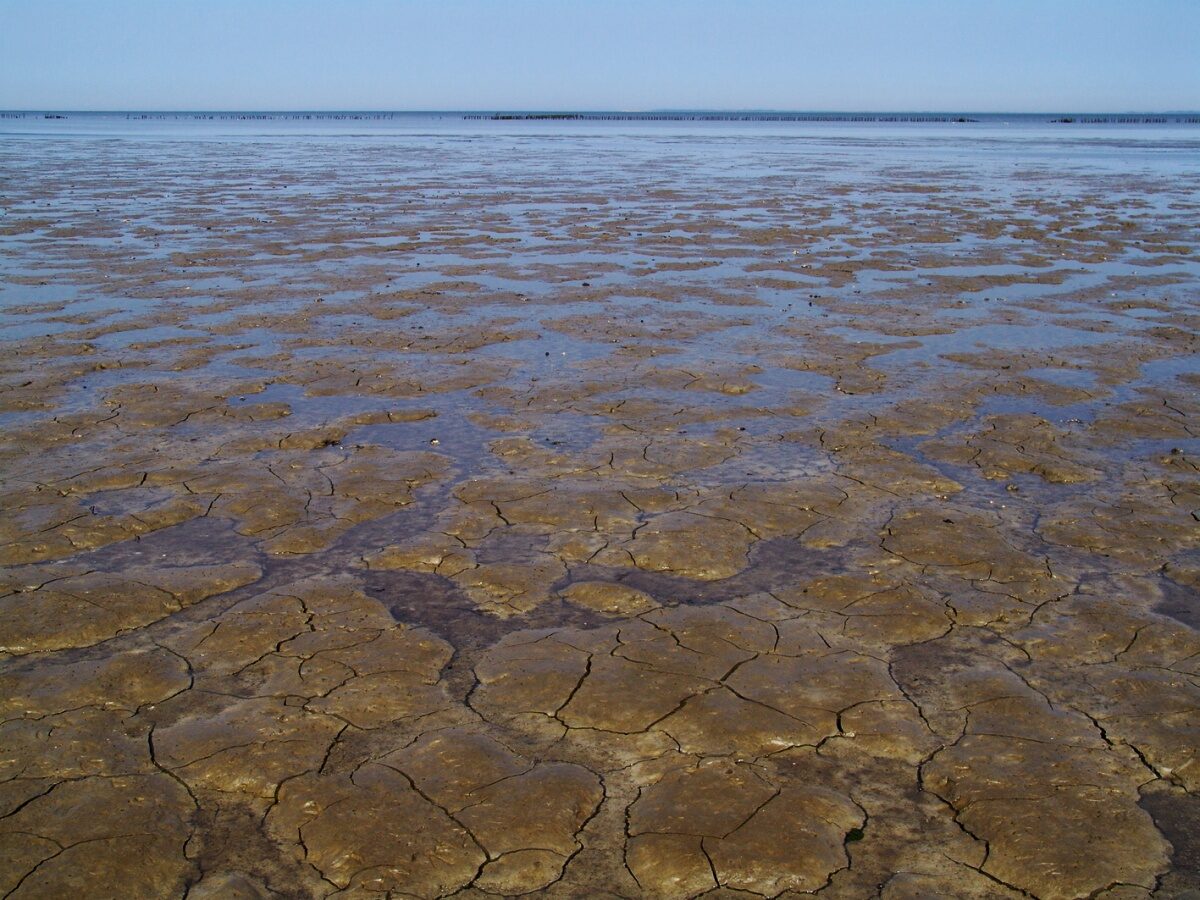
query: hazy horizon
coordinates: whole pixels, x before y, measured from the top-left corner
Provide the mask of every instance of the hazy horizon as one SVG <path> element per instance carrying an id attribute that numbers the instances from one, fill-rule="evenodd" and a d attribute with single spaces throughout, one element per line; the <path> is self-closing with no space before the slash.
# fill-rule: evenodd
<path id="1" fill-rule="evenodd" d="M 571 107 L 549 108 L 501 106 L 484 108 L 381 108 L 354 107 L 234 108 L 88 108 L 50 107 L 0 108 L 0 114 L 36 114 L 40 113 L 196 115 L 207 114 L 295 115 L 306 114 L 423 115 L 448 114 L 567 114 L 590 115 L 610 114 L 634 116 L 663 114 L 766 115 L 901 115 L 930 116 L 969 115 L 994 116 L 1103 115 L 1113 116 L 1200 115 L 1200 107 L 1172 109 L 1095 109 L 978 110 L 966 108 L 886 109 L 739 107 L 661 107 L 634 109 Z"/>
<path id="2" fill-rule="evenodd" d="M 567 5 L 549 0 L 458 0 L 446 3 L 291 0 L 176 0 L 170 4 L 146 0 L 0 0 L 0 109 L 91 112 L 530 111 L 719 111 L 1059 113 L 1182 112 L 1200 108 L 1200 5 L 1189 0 L 1060 0 L 1052 4 L 1018 0 L 997 4 L 956 3 L 951 0 L 867 0 L 854 4 L 752 0 L 734 5 L 707 0 L 664 0 L 651 4 L 620 0 Z"/>

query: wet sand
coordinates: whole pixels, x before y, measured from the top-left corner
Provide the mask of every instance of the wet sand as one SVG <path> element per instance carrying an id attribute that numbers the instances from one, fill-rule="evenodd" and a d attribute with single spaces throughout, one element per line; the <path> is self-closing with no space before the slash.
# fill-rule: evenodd
<path id="1" fill-rule="evenodd" d="M 525 134 L 514 132 L 381 140 L 10 140 L 0 144 L 0 436 L 0 894 L 21 897 L 709 896 L 1175 898 L 1200 890 L 1200 345 L 1200 179 L 1193 150 L 1100 140 L 1082 145 L 924 144 L 743 134 Z"/>

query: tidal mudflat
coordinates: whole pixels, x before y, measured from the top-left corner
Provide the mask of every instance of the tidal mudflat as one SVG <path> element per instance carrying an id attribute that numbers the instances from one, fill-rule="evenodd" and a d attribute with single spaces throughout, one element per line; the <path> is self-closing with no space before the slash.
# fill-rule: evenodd
<path id="1" fill-rule="evenodd" d="M 0 895 L 8 897 L 581 897 L 1178 898 L 1200 890 L 1200 142 L 1194 134 L 1116 127 L 669 127 L 430 123 L 389 131 L 261 127 L 71 133 L 70 121 L 0 136 L 0 509 Z"/>

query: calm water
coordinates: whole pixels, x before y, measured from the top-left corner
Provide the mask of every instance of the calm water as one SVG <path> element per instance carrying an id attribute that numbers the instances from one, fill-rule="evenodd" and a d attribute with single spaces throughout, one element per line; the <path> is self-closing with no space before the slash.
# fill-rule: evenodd
<path id="1" fill-rule="evenodd" d="M 1153 115 L 1106 114 L 782 113 L 570 113 L 578 118 L 545 118 L 543 113 L 399 112 L 298 112 L 276 113 L 218 112 L 174 113 L 77 112 L 47 113 L 40 112 L 0 112 L 0 134 L 9 137 L 92 137 L 162 139 L 254 140 L 273 137 L 360 139 L 371 138 L 392 139 L 446 136 L 465 137 L 605 137 L 750 138 L 767 136 L 812 142 L 885 143 L 898 147 L 1019 145 L 1027 149 L 1061 146 L 1100 145 L 1197 153 L 1200 148 L 1200 115 L 1193 113 Z"/>

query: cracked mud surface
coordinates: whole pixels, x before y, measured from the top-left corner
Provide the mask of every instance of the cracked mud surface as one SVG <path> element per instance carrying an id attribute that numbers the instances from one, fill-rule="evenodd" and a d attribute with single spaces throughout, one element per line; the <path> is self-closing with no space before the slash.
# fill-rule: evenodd
<path id="1" fill-rule="evenodd" d="M 1093 144 L 1086 164 L 1048 149 L 983 144 L 967 152 L 733 135 L 539 136 L 515 132 L 479 140 L 7 141 L 0 145 L 0 338 L 0 873 L 0 897 L 581 897 L 1176 898 L 1200 891 L 1200 256 L 1200 176 L 1180 160 L 1196 145 Z"/>

